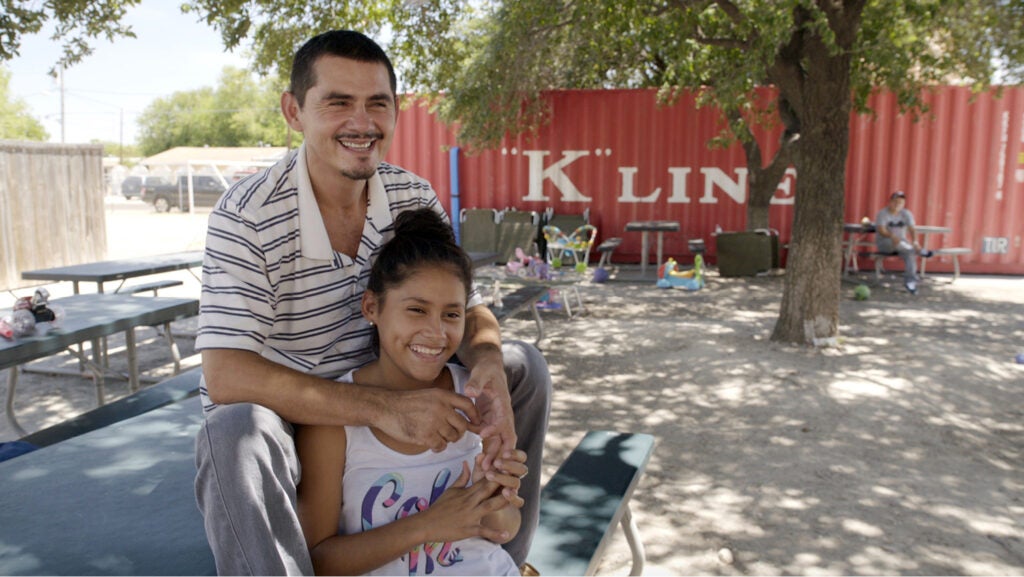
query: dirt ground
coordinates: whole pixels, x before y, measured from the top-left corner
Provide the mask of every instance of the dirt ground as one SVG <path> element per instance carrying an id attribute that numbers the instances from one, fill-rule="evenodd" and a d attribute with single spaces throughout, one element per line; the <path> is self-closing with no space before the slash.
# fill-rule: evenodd
<path id="1" fill-rule="evenodd" d="M 547 336 L 542 347 L 552 369 L 555 391 L 543 475 L 547 478 L 588 429 L 648 432 L 658 439 L 654 454 L 631 507 L 647 550 L 646 574 L 784 575 L 1024 575 L 1024 367 L 1013 358 L 1024 351 L 1024 278 L 964 276 L 954 283 L 945 275 L 930 276 L 917 296 L 907 295 L 896 277 L 874 288 L 870 301 L 852 300 L 853 283 L 843 283 L 840 348 L 818 350 L 770 342 L 785 276 L 727 279 L 711 274 L 707 288 L 697 292 L 656 289 L 652 282 L 584 284 L 580 289 L 587 310 L 570 320 L 560 311 L 543 311 Z M 154 214 L 146 207 L 117 201 L 107 211 L 110 258 L 201 248 L 204 215 Z M 95 391 L 88 379 L 34 374 L 20 376 L 16 398 L 17 415 L 25 429 L 36 430 L 95 407 Z M 155 380 L 170 374 L 170 357 L 152 329 L 141 329 L 142 368 Z M 618 531 L 598 574 L 628 575 L 631 555 Z M 532 341 L 536 330 L 528 315 L 506 321 L 506 336 Z M 198 296 L 198 282 L 179 272 L 185 284 L 161 294 Z M 199 363 L 188 337 L 177 338 L 187 367 Z M 123 339 L 110 339 L 112 366 L 123 365 Z M 108 380 L 108 400 L 127 393 L 124 381 Z M 73 366 L 75 362 L 54 356 L 43 366 Z M 175 334 L 195 329 L 193 320 L 176 324 Z M 16 437 L 3 419 L 0 442 Z M 0 307 L 8 308 L 13 297 L 3 294 Z M 50 286 L 56 297 L 67 288 Z"/>

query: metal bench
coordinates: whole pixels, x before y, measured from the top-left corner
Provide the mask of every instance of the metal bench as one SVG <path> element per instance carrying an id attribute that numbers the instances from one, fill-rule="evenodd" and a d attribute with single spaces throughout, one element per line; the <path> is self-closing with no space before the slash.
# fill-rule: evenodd
<path id="1" fill-rule="evenodd" d="M 875 281 L 880 282 L 885 269 L 884 268 L 884 260 L 887 258 L 896 258 L 900 256 L 898 252 L 880 252 L 876 251 L 869 253 L 870 258 L 874 261 Z"/>
<path id="2" fill-rule="evenodd" d="M 941 248 L 933 251 L 933 256 L 951 256 L 953 261 L 954 271 L 952 282 L 954 282 L 960 277 L 960 269 L 958 259 L 960 255 L 968 255 L 973 252 L 970 248 L 964 247 L 950 247 L 948 248 Z"/>
<path id="3" fill-rule="evenodd" d="M 539 348 L 544 335 L 543 321 L 536 307 L 537 301 L 549 290 L 546 286 L 539 284 L 535 285 L 523 285 L 516 290 L 500 296 L 501 306 L 489 305 L 491 311 L 500 323 L 511 316 L 528 307 L 531 311 L 537 327 L 538 335 L 534 344 Z"/>
<path id="4" fill-rule="evenodd" d="M 216 571 L 194 495 L 194 440 L 203 418 L 199 399 L 193 396 L 71 437 L 52 445 L 0 463 L 0 507 L 4 512 L 4 523 L 0 523 L 0 540 L 7 548 L 0 556 L 0 575 L 74 574 L 79 575 L 214 575 Z M 621 524 L 633 553 L 633 575 L 643 570 L 644 554 L 628 504 L 652 453 L 654 441 L 650 435 L 594 431 L 587 434 L 542 490 L 539 527 L 527 560 L 544 575 L 593 575 L 616 525 Z M 176 392 L 191 390 L 189 384 Z"/>
<path id="5" fill-rule="evenodd" d="M 645 558 L 644 549 L 629 507 L 630 499 L 645 470 L 654 448 L 654 438 L 649 434 L 590 431 L 581 441 L 542 489 L 539 522 L 527 560 L 542 575 L 594 575 L 617 525 L 621 525 L 632 553 L 632 567 L 630 575 L 642 575 Z"/>
<path id="6" fill-rule="evenodd" d="M 622 238 L 618 237 L 614 237 L 605 240 L 597 247 L 597 251 L 601 254 L 598 264 L 598 268 L 605 266 L 607 264 L 611 264 L 611 257 L 614 251 L 622 242 Z"/>
<path id="7" fill-rule="evenodd" d="M 962 247 L 951 247 L 936 249 L 932 251 L 931 257 L 946 256 L 951 256 L 953 260 L 954 272 L 953 277 L 951 282 L 955 282 L 960 276 L 960 269 L 958 260 L 959 256 L 971 254 L 973 252 L 970 248 Z M 869 253 L 861 253 L 861 256 L 866 256 L 871 258 L 875 264 L 875 278 L 876 282 L 881 280 L 881 276 L 884 271 L 884 259 L 889 258 L 900 257 L 898 252 L 871 252 Z"/>
<path id="8" fill-rule="evenodd" d="M 182 280 L 165 279 L 141 284 L 125 286 L 120 287 L 116 292 L 119 294 L 136 294 L 142 292 L 152 291 L 154 296 L 157 296 L 160 289 L 183 285 Z"/>
<path id="9" fill-rule="evenodd" d="M 198 394 L 202 372 L 201 367 L 197 367 L 112 402 L 86 412 L 76 417 L 25 436 L 21 440 L 37 447 L 45 447 L 139 415 Z"/>

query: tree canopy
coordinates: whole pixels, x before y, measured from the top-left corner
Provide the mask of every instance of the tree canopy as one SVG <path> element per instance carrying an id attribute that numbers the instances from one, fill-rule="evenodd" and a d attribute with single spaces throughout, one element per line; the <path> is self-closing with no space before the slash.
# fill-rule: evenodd
<path id="1" fill-rule="evenodd" d="M 217 86 L 179 92 L 152 102 L 138 117 L 138 145 L 141 152 L 146 156 L 177 146 L 285 146 L 289 138 L 288 128 L 280 113 L 279 100 L 282 84 L 272 76 L 258 81 L 250 72 L 227 66 L 222 72 Z M 293 135 L 293 144 L 301 140 L 301 135 Z"/>
<path id="2" fill-rule="evenodd" d="M 20 54 L 22 36 L 39 33 L 48 22 L 54 27 L 50 39 L 61 44 L 63 54 L 50 71 L 77 63 L 92 53 L 91 41 L 100 38 L 111 40 L 124 36 L 135 37 L 130 28 L 121 22 L 128 8 L 137 4 L 142 0 L 49 0 L 42 2 L 26 2 L 22 0 L 0 0 L 0 61 L 8 61 Z"/>
<path id="3" fill-rule="evenodd" d="M 10 94 L 9 85 L 11 72 L 0 65 L 0 139 L 46 141 L 50 136 L 40 121 L 31 115 L 28 104 L 22 98 L 15 98 Z"/>

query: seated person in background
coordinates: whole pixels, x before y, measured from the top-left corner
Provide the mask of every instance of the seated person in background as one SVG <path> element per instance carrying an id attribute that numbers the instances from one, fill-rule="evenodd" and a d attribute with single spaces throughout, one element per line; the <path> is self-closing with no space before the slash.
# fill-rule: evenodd
<path id="1" fill-rule="evenodd" d="M 916 233 L 914 217 L 910 211 L 905 208 L 906 196 L 903 191 L 899 190 L 891 194 L 888 204 L 878 214 L 875 221 L 876 231 L 876 241 L 877 253 L 897 254 L 903 259 L 905 267 L 904 274 L 904 284 L 909 292 L 916 293 L 918 280 L 916 272 L 916 256 L 931 257 L 931 251 L 922 251 L 921 247 L 916 240 Z"/>
<path id="2" fill-rule="evenodd" d="M 513 558 L 498 544 L 508 542 L 519 530 L 522 499 L 516 495 L 520 477 L 527 473 L 525 452 L 517 450 L 501 455 L 495 471 L 483 472 L 483 443 L 494 442 L 469 431 L 437 453 L 427 445 L 400 441 L 375 426 L 299 426 L 295 439 L 303 477 L 298 487 L 298 513 L 317 575 L 519 575 Z M 362 301 L 362 314 L 375 328 L 379 358 L 341 377 L 338 381 L 395 390 L 416 391 L 436 389 L 462 394 L 470 371 L 448 362 L 462 341 L 466 308 L 472 285 L 472 262 L 456 243 L 452 231 L 436 212 L 426 208 L 399 214 L 395 226 L 395 237 L 383 247 L 374 265 Z"/>

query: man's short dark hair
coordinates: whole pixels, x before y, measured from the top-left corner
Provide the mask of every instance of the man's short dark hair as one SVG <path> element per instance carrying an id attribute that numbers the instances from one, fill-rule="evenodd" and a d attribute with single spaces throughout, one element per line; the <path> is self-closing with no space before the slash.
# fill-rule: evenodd
<path id="1" fill-rule="evenodd" d="M 381 63 L 385 65 L 388 71 L 392 95 L 397 97 L 397 79 L 392 63 L 381 47 L 370 38 L 359 32 L 347 30 L 332 30 L 318 35 L 307 41 L 295 54 L 291 71 L 289 91 L 295 96 L 300 107 L 304 105 L 304 99 L 307 92 L 316 82 L 314 64 L 321 56 L 330 55 L 346 58 L 362 62 Z"/>

